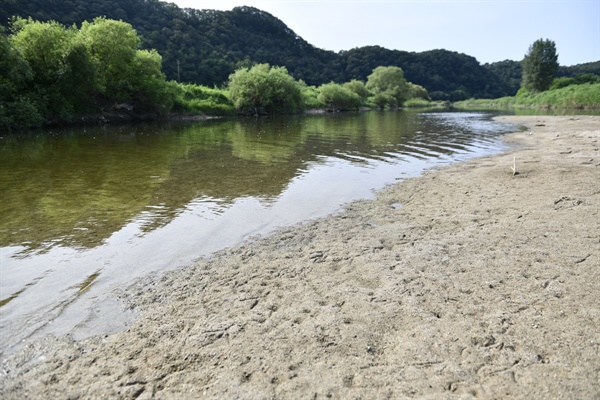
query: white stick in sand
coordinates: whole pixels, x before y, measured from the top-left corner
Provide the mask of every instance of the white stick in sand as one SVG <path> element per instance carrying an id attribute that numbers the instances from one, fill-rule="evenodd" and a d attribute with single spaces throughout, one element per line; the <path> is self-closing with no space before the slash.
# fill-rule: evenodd
<path id="1" fill-rule="evenodd" d="M 513 172 L 513 175 L 517 175 L 516 166 L 516 156 L 514 156 L 513 162 L 513 166 L 511 168 Z"/>

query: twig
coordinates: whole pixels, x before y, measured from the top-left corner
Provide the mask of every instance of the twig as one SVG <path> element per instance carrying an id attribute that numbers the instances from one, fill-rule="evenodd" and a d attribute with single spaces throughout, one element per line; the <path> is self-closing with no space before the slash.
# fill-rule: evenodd
<path id="1" fill-rule="evenodd" d="M 516 166 L 516 156 L 514 156 L 513 162 L 513 166 L 511 168 L 513 172 L 513 176 L 516 175 L 517 175 Z"/>

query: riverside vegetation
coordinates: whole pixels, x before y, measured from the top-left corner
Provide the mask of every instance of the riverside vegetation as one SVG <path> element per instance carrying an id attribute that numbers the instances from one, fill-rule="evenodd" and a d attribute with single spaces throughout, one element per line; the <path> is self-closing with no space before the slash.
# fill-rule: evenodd
<path id="1" fill-rule="evenodd" d="M 14 16 L 29 13 L 46 19 L 61 16 L 49 13 L 48 4 L 42 3 L 36 12 L 27 4 L 9 4 L 0 6 L 0 21 L 11 15 L 9 31 L 0 26 L 0 130 L 23 129 L 50 124 L 162 118 L 171 115 L 215 115 L 296 113 L 308 108 L 324 108 L 335 111 L 371 108 L 419 107 L 443 104 L 473 95 L 478 98 L 501 98 L 484 102 L 457 103 L 458 107 L 488 107 L 512 102 L 547 106 L 548 97 L 557 107 L 576 108 L 596 108 L 599 103 L 597 86 L 575 88 L 570 86 L 584 82 L 597 83 L 600 62 L 565 68 L 553 60 L 554 67 L 545 78 L 559 76 L 556 82 L 564 91 L 539 97 L 526 84 L 528 66 L 524 63 L 506 61 L 483 67 L 474 58 L 441 50 L 410 55 L 373 46 L 350 50 L 326 61 L 319 75 L 305 69 L 295 58 L 280 57 L 283 51 L 297 51 L 305 65 L 320 65 L 306 49 L 321 54 L 269 14 L 250 7 L 240 7 L 228 12 L 171 8 L 159 1 L 115 0 L 113 6 L 120 11 L 119 4 L 140 5 L 151 15 L 161 12 L 174 13 L 188 22 L 215 27 L 224 24 L 240 37 L 253 36 L 253 43 L 280 43 L 274 53 L 256 50 L 249 42 L 242 46 L 246 55 L 242 60 L 240 52 L 218 55 L 228 47 L 241 48 L 233 39 L 219 42 L 207 32 L 202 33 L 215 50 L 201 61 L 194 61 L 196 74 L 190 74 L 189 61 L 180 62 L 181 55 L 171 55 L 174 37 L 166 44 L 148 39 L 156 37 L 143 18 L 133 19 L 145 35 L 139 35 L 132 24 L 103 17 L 70 25 L 52 20 L 45 22 Z M 195 53 L 197 44 L 184 42 L 186 53 Z M 521 80 L 524 85 L 515 98 L 501 95 L 515 93 Z M 127 7 L 122 16 L 130 17 L 136 7 Z M 231 59 L 225 68 L 218 60 L 219 56 Z M 80 12 L 61 19 L 79 20 Z M 174 56 L 178 63 L 174 79 L 172 69 Z M 161 52 L 147 46 L 156 43 Z M 62 8 L 61 1 L 51 7 Z"/>
<path id="2" fill-rule="evenodd" d="M 366 82 L 368 75 L 378 66 L 397 66 L 403 69 L 406 79 L 427 89 L 432 99 L 450 101 L 466 99 L 470 97 L 489 98 L 511 95 L 516 92 L 504 77 L 520 73 L 513 63 L 501 63 L 493 69 L 481 64 L 473 57 L 464 54 L 438 49 L 419 53 L 387 49 L 379 46 L 367 46 L 336 52 L 320 49 L 312 45 L 295 33 L 282 21 L 267 12 L 251 7 L 236 7 L 229 11 L 185 9 L 161 0 L 104 0 L 98 3 L 85 0 L 38 0 L 18 1 L 0 1 L 0 24 L 8 25 L 12 17 L 32 18 L 41 21 L 56 21 L 66 26 L 79 25 L 100 16 L 130 23 L 142 39 L 141 49 L 155 49 L 163 58 L 163 70 L 168 80 L 197 84 L 210 87 L 222 85 L 236 69 L 264 63 L 286 67 L 295 80 L 302 80 L 312 87 L 332 82 L 348 82 L 354 79 Z M 599 64 L 591 72 L 599 70 Z M 567 75 L 573 72 L 569 66 Z"/>
<path id="3" fill-rule="evenodd" d="M 560 110 L 581 109 L 600 109 L 600 81 L 596 75 L 593 79 L 598 83 L 585 82 L 587 83 L 575 83 L 565 87 L 554 88 L 543 92 L 535 93 L 524 90 L 520 90 L 516 96 L 511 96 L 495 99 L 472 99 L 453 103 L 453 107 L 471 109 L 477 108 L 482 109 L 491 109 L 498 108 L 502 109 L 525 108 L 543 108 Z"/>
<path id="4" fill-rule="evenodd" d="M 430 99 L 425 88 L 407 81 L 401 68 L 393 66 L 375 68 L 366 82 L 355 80 L 342 84 L 331 82 L 316 87 L 294 79 L 285 68 L 263 64 L 240 68 L 230 75 L 227 85 L 222 88 L 213 88 L 167 80 L 162 70 L 162 57 L 154 50 L 138 50 L 141 39 L 130 24 L 101 17 L 82 24 L 81 28 L 67 27 L 55 21 L 46 22 L 17 18 L 12 22 L 11 33 L 0 35 L 1 74 L 0 79 L 0 126 L 4 129 L 26 128 L 54 122 L 72 122 L 85 119 L 88 114 L 104 118 L 140 119 L 161 117 L 172 112 L 215 115 L 297 113 L 308 107 L 322 107 L 331 110 L 354 110 L 364 106 L 383 108 L 399 106 L 414 98 L 427 103 Z"/>
<path id="5" fill-rule="evenodd" d="M 537 108 L 560 109 L 600 109 L 600 76 L 589 73 L 584 73 L 574 77 L 555 77 L 559 68 L 556 47 L 554 41 L 541 39 L 534 42 L 522 62 L 522 84 L 516 96 L 510 96 L 497 99 L 473 99 L 455 103 L 457 108 Z"/>
<path id="6" fill-rule="evenodd" d="M 0 2 L 0 24 L 7 25 L 14 16 L 44 21 L 56 21 L 66 26 L 79 25 L 100 16 L 130 23 L 142 39 L 140 48 L 148 50 L 155 49 L 163 57 L 163 71 L 167 79 L 211 87 L 222 85 L 236 69 L 264 63 L 285 67 L 295 79 L 316 87 L 331 82 L 348 82 L 354 79 L 364 82 L 377 66 L 397 66 L 403 69 L 406 79 L 425 88 L 433 100 L 456 101 L 472 98 L 497 98 L 515 95 L 521 86 L 522 64 L 518 61 L 507 60 L 481 64 L 472 56 L 442 49 L 414 52 L 387 49 L 380 46 L 364 46 L 336 52 L 320 49 L 310 44 L 273 15 L 253 7 L 236 7 L 229 11 L 180 8 L 174 4 L 159 0 L 107 0 L 91 2 L 87 0 L 36 0 L 20 1 L 11 0 Z M 600 61 L 559 67 L 556 77 L 572 77 L 585 73 L 600 74 Z"/>

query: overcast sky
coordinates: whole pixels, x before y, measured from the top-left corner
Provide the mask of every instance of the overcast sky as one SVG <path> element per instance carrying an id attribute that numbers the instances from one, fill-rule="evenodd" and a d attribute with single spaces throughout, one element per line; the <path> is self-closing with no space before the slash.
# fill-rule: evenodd
<path id="1" fill-rule="evenodd" d="M 600 60 L 600 0 L 502 0 L 498 1 L 476 0 L 323 0 L 169 0 L 183 8 L 230 10 L 234 7 L 244 5 L 252 6 L 268 12 L 281 20 L 297 34 L 316 47 L 337 52 L 367 45 L 379 45 L 385 48 L 418 52 L 436 49 L 446 49 L 474 56 L 482 63 L 509 60 L 520 61 L 534 41 L 541 38 L 553 40 L 556 44 L 560 64 L 566 66 Z"/>

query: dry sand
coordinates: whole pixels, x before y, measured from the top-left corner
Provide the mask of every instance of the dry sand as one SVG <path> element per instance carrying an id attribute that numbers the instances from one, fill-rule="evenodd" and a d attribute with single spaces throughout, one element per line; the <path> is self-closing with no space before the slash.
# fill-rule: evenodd
<path id="1" fill-rule="evenodd" d="M 531 130 L 510 135 L 506 139 L 514 144 L 509 152 L 447 167 L 396 184 L 380 193 L 376 200 L 353 203 L 339 214 L 283 230 L 269 236 L 219 253 L 191 267 L 137 285 L 121 294 L 126 303 L 140 308 L 143 313 L 129 331 L 76 343 L 65 338 L 43 340 L 4 361 L 0 379 L 0 395 L 3 399 L 114 398 L 368 399 L 401 398 L 450 399 L 600 399 L 600 117 L 571 117 L 504 117 L 500 119 L 527 125 Z M 515 158 L 518 175 L 511 171 Z"/>

